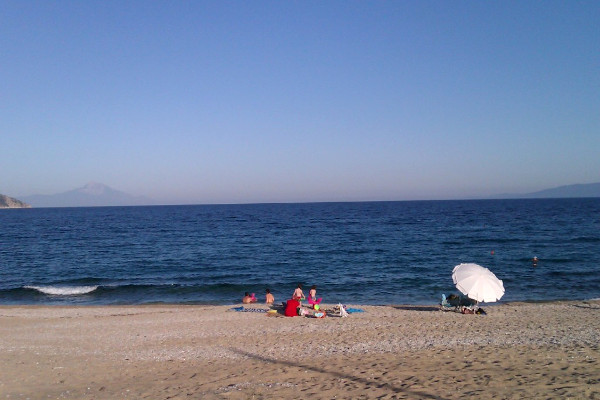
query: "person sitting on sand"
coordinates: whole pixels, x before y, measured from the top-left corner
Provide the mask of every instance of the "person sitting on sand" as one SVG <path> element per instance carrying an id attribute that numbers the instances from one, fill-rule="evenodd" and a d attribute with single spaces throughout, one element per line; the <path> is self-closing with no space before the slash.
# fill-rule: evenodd
<path id="1" fill-rule="evenodd" d="M 245 296 L 243 297 L 242 302 L 245 304 L 252 303 L 256 302 L 256 298 L 253 294 L 252 296 L 247 292 L 245 292 Z"/>
<path id="2" fill-rule="evenodd" d="M 447 299 L 447 301 L 451 306 L 456 307 L 460 306 L 461 305 L 461 301 L 460 297 L 454 294 L 450 294 Z"/>
<path id="3" fill-rule="evenodd" d="M 274 302 L 274 296 L 271 294 L 270 289 L 267 288 L 266 291 L 266 304 L 273 304 Z"/>
<path id="4" fill-rule="evenodd" d="M 302 284 L 298 284 L 298 285 L 293 294 L 292 299 L 300 301 L 306 298 L 302 290 Z"/>

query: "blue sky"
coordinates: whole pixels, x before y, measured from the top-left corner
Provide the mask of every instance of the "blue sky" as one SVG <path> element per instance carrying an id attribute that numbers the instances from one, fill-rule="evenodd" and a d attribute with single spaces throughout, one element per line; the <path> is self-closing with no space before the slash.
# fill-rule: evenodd
<path id="1" fill-rule="evenodd" d="M 600 3 L 596 1 L 368 1 L 183 1 L 108 1 L 0 1 L 0 135 L 0 193 L 14 197 L 65 192 L 95 180 L 131 194 L 148 196 L 166 204 L 441 199 L 482 197 L 507 192 L 529 192 L 559 185 L 600 182 Z"/>

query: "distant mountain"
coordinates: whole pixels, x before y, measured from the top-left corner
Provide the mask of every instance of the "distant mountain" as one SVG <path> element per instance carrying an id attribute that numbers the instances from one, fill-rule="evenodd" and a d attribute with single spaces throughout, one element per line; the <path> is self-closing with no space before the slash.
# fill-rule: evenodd
<path id="1" fill-rule="evenodd" d="M 152 204 L 152 200 L 142 196 L 134 196 L 114 189 L 101 183 L 91 182 L 83 187 L 62 193 L 51 195 L 38 195 L 26 196 L 22 197 L 34 207 L 85 207 L 108 206 L 121 206 L 144 205 Z"/>
<path id="2" fill-rule="evenodd" d="M 17 199 L 0 194 L 0 208 L 31 208 L 31 205 Z"/>
<path id="3" fill-rule="evenodd" d="M 501 198 L 555 198 L 600 197 L 600 182 L 596 183 L 586 184 L 577 184 L 561 186 L 555 188 L 547 189 L 535 192 L 523 194 L 505 194 L 498 196 Z"/>

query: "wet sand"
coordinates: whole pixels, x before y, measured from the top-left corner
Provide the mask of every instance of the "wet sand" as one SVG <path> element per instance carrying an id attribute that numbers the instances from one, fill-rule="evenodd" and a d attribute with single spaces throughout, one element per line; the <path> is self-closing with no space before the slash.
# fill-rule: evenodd
<path id="1" fill-rule="evenodd" d="M 366 311 L 341 318 L 333 315 L 322 319 L 299 317 L 268 316 L 263 313 L 228 311 L 232 306 L 192 306 L 176 305 L 73 307 L 0 306 L 0 398 L 135 399 L 290 399 L 294 398 L 345 399 L 484 399 L 555 398 L 600 399 L 600 301 L 581 302 L 516 303 L 485 307 L 488 315 L 467 315 L 440 311 L 434 306 L 355 306 Z M 258 303 L 252 308 L 268 308 Z"/>

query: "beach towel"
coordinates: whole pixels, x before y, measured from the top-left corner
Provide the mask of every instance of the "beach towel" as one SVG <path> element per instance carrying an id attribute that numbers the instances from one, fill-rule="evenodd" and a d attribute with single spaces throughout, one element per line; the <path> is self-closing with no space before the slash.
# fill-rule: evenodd
<path id="1" fill-rule="evenodd" d="M 364 310 L 363 309 L 355 308 L 346 308 L 346 311 L 349 313 L 357 313 L 364 312 Z"/>
<path id="2" fill-rule="evenodd" d="M 241 307 L 236 307 L 229 309 L 229 311 L 242 312 L 250 312 L 265 313 L 269 311 L 267 309 L 253 308 L 246 308 L 243 306 L 239 306 Z"/>

